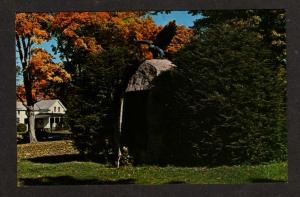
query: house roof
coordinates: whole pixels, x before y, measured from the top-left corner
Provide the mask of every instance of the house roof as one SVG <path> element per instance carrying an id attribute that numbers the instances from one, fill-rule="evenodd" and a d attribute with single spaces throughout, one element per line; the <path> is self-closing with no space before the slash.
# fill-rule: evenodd
<path id="1" fill-rule="evenodd" d="M 151 83 L 155 77 L 159 75 L 163 72 L 171 69 L 175 67 L 176 67 L 172 62 L 166 59 L 150 59 L 152 60 L 147 60 L 141 64 L 136 72 L 132 77 L 130 80 L 126 89 L 126 92 L 130 92 L 137 91 L 146 90 L 151 88 Z"/>
<path id="2" fill-rule="evenodd" d="M 34 110 L 48 110 L 51 106 L 57 102 L 59 102 L 62 107 L 66 110 L 66 109 L 62 103 L 57 99 L 53 99 L 55 100 L 44 100 L 38 101 L 38 102 L 34 104 Z M 20 102 L 17 102 L 17 110 L 26 110 L 25 106 Z"/>
<path id="3" fill-rule="evenodd" d="M 42 100 L 36 103 L 35 104 L 34 108 L 38 107 L 37 108 L 42 110 L 49 109 L 54 103 L 58 101 L 59 100 Z"/>
<path id="4" fill-rule="evenodd" d="M 16 105 L 16 109 L 19 110 L 26 110 L 26 108 L 21 102 L 17 102 Z"/>

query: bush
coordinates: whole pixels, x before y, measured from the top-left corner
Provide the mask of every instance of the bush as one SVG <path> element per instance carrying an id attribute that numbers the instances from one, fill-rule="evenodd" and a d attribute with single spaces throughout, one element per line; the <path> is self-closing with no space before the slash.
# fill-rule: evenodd
<path id="1" fill-rule="evenodd" d="M 176 70 L 165 73 L 156 80 L 153 94 L 156 100 L 165 106 L 164 110 L 162 130 L 164 134 L 163 147 L 160 158 L 160 162 L 182 165 L 215 165 L 249 163 L 257 163 L 287 159 L 287 132 L 286 128 L 284 83 L 278 76 L 278 70 L 269 57 L 270 51 L 266 50 L 255 33 L 240 31 L 232 31 L 232 27 L 224 26 L 217 26 L 208 30 L 175 55 L 174 63 L 178 66 Z"/>
<path id="2" fill-rule="evenodd" d="M 26 132 L 26 130 L 27 128 L 25 124 L 21 123 L 20 122 L 17 126 L 17 133 L 22 133 Z"/>

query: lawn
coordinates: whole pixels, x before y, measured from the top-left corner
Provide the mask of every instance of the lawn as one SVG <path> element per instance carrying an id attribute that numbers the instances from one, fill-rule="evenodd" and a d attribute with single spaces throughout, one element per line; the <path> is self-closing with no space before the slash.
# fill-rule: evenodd
<path id="1" fill-rule="evenodd" d="M 213 168 L 201 167 L 181 167 L 169 166 L 165 167 L 153 166 L 123 167 L 118 169 L 110 167 L 100 163 L 84 161 L 77 156 L 77 151 L 72 148 L 71 141 L 55 141 L 53 142 L 42 142 L 33 145 L 29 144 L 18 145 L 18 164 L 17 168 L 18 186 L 35 185 L 55 185 L 78 184 L 177 184 L 181 183 L 200 184 L 218 183 L 222 184 L 229 183 L 242 183 L 265 182 L 287 182 L 287 163 L 285 162 L 252 166 L 248 165 L 236 166 L 222 166 Z"/>

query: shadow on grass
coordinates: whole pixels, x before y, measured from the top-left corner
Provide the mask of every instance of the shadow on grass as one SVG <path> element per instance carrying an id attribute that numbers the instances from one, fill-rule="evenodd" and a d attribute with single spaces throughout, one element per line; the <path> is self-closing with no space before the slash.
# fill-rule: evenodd
<path id="1" fill-rule="evenodd" d="M 169 182 L 165 184 L 186 184 L 186 182 L 184 181 L 171 181 Z"/>
<path id="2" fill-rule="evenodd" d="M 251 179 L 250 182 L 255 183 L 286 183 L 288 182 L 284 180 L 280 180 L 268 179 L 258 178 L 256 179 Z"/>
<path id="3" fill-rule="evenodd" d="M 36 131 L 36 135 L 37 139 L 39 142 L 52 141 L 69 140 L 73 139 L 70 133 L 51 133 L 43 131 Z M 17 144 L 25 144 L 30 142 L 29 139 L 29 133 L 28 132 L 21 134 L 22 138 L 17 139 Z"/>
<path id="4" fill-rule="evenodd" d="M 86 157 L 83 156 L 78 154 L 72 154 L 68 155 L 61 155 L 51 156 L 47 156 L 32 158 L 26 159 L 32 162 L 39 163 L 52 163 L 50 164 L 57 163 L 69 162 L 76 161 L 82 162 L 85 161 L 90 161 L 102 163 L 104 162 L 103 159 L 93 159 Z"/>
<path id="5" fill-rule="evenodd" d="M 107 163 L 104 158 L 100 156 L 98 157 L 89 157 L 84 155 L 76 154 L 69 154 L 67 155 L 57 155 L 38 157 L 33 158 L 29 158 L 26 160 L 36 163 L 46 163 L 55 164 L 59 163 L 70 162 L 74 161 L 83 162 L 87 161 L 100 163 L 105 164 Z"/>
<path id="6" fill-rule="evenodd" d="M 113 181 L 109 180 L 105 180 L 89 179 L 86 180 L 76 179 L 70 176 L 60 176 L 56 177 L 50 177 L 30 178 L 23 178 L 19 179 L 19 185 L 21 186 L 25 186 L 44 185 L 106 185 L 125 184 L 133 184 L 135 183 L 135 179 L 121 179 Z"/>

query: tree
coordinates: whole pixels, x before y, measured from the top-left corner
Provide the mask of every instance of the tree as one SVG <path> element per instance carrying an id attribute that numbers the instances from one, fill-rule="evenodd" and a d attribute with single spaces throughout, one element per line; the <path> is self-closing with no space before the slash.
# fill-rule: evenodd
<path id="1" fill-rule="evenodd" d="M 21 64 L 21 72 L 23 77 L 24 91 L 17 92 L 17 95 L 18 98 L 23 104 L 27 109 L 28 125 L 30 139 L 30 143 L 37 142 L 35 132 L 35 128 L 34 105 L 37 100 L 34 90 L 38 90 L 38 86 L 44 85 L 48 81 L 52 81 L 60 83 L 66 80 L 69 80 L 70 76 L 60 65 L 55 64 L 52 60 L 52 56 L 46 51 L 37 47 L 38 44 L 40 44 L 50 38 L 47 28 L 53 19 L 52 14 L 38 13 L 18 13 L 16 16 L 16 46 L 18 54 L 19 59 Z M 25 95 L 18 94 L 21 92 L 25 94 Z"/>
<path id="2" fill-rule="evenodd" d="M 235 10 L 201 11 L 192 11 L 189 13 L 196 14 L 201 14 L 204 18 L 198 19 L 195 23 L 195 30 L 199 33 L 203 32 L 207 29 L 213 27 L 214 25 L 226 23 L 230 25 L 234 28 L 238 28 L 241 30 L 251 31 L 256 33 L 262 38 L 262 42 L 272 51 L 275 70 L 277 68 L 279 73 L 282 72 L 282 69 L 286 69 L 287 52 L 286 45 L 286 14 L 285 10 L 278 9 L 274 10 L 264 10 L 258 9 L 256 10 Z"/>
<path id="3" fill-rule="evenodd" d="M 58 39 L 58 46 L 54 50 L 61 53 L 62 57 L 65 61 L 66 68 L 72 75 L 72 80 L 68 89 L 74 97 L 67 99 L 67 107 L 71 109 L 77 106 L 87 106 L 73 111 L 69 111 L 70 121 L 70 125 L 74 125 L 72 130 L 75 136 L 75 146 L 84 153 L 91 154 L 99 154 L 103 146 L 94 144 L 97 142 L 104 144 L 104 132 L 113 144 L 115 154 L 119 154 L 120 150 L 119 134 L 120 124 L 120 108 L 125 90 L 128 82 L 130 78 L 144 59 L 152 58 L 151 54 L 145 46 L 138 46 L 133 42 L 133 38 L 140 40 L 153 40 L 162 27 L 156 25 L 150 17 L 140 17 L 144 13 L 136 12 L 106 12 L 84 13 L 72 12 L 74 13 L 57 13 L 52 27 L 53 35 Z M 179 49 L 184 43 L 189 41 L 188 38 L 192 31 L 184 27 L 180 27 L 180 36 L 176 35 L 169 52 L 172 53 Z M 97 97 L 87 98 L 86 95 L 92 95 L 88 92 L 93 92 Z M 84 114 L 85 118 L 90 117 L 91 119 L 83 121 L 84 118 L 78 115 L 79 113 Z M 95 111 L 88 106 L 99 109 L 96 116 Z M 92 128 L 91 125 L 99 125 Z M 88 138 L 88 135 L 95 137 Z M 96 78 L 101 76 L 101 80 Z M 93 91 L 91 91 L 92 85 L 93 84 Z M 99 104 L 91 104 L 95 102 Z"/>
<path id="4" fill-rule="evenodd" d="M 87 53 L 98 53 L 108 48 L 113 45 L 118 45 L 119 43 L 128 42 L 134 37 L 138 40 L 154 40 L 159 31 L 164 27 L 160 26 L 157 26 L 150 16 L 143 16 L 144 12 L 79 12 L 61 12 L 54 15 L 55 19 L 52 26 L 53 35 L 58 39 L 58 45 L 54 50 L 61 53 L 62 59 L 65 59 L 66 63 L 80 64 L 80 59 L 84 59 L 80 55 L 82 52 Z M 193 31 L 190 29 L 183 26 L 178 26 L 175 37 L 169 46 L 166 50 L 171 53 L 174 53 L 186 43 L 188 43 Z M 145 59 L 152 59 L 151 55 L 145 46 L 141 46 L 141 54 L 147 58 Z"/>
<path id="5" fill-rule="evenodd" d="M 287 139 L 284 96 L 283 95 L 285 84 L 278 77 L 274 69 L 273 55 L 271 50 L 266 46 L 263 39 L 255 32 L 247 31 L 225 23 L 212 26 L 203 32 L 197 33 L 194 40 L 179 51 L 174 58 L 174 62 L 177 66 L 176 70 L 165 73 L 157 79 L 153 93 L 155 100 L 165 107 L 161 128 L 164 135 L 162 155 L 159 162 L 170 163 L 180 165 L 216 165 L 266 162 L 276 160 L 285 160 L 287 153 Z"/>
<path id="6" fill-rule="evenodd" d="M 142 19 L 138 19 L 139 13 L 113 13 L 101 12 L 99 13 L 58 13 L 56 16 L 56 21 L 53 26 L 54 34 L 58 39 L 58 46 L 56 50 L 61 52 L 66 60 L 67 68 L 73 76 L 72 84 L 79 88 L 77 93 L 83 100 L 86 96 L 82 95 L 83 83 L 82 78 L 85 78 L 89 71 L 89 61 L 87 59 L 93 60 L 93 63 L 100 67 L 99 70 L 103 67 L 113 71 L 104 76 L 98 72 L 99 76 L 103 76 L 104 83 L 108 86 L 99 85 L 95 91 L 111 91 L 103 96 L 106 100 L 106 106 L 100 105 L 104 108 L 109 108 L 108 112 L 99 111 L 100 114 L 109 113 L 109 123 L 114 126 L 110 126 L 110 141 L 113 145 L 115 154 L 119 154 L 120 150 L 120 146 L 118 134 L 119 112 L 121 99 L 124 89 L 125 82 L 128 74 L 134 71 L 141 61 L 132 60 L 123 62 L 122 56 L 129 56 L 134 51 L 138 55 L 142 55 L 149 52 L 144 48 L 140 52 L 136 50 L 138 46 L 134 46 L 130 41 L 131 36 L 139 37 L 143 36 L 141 25 L 149 29 L 143 33 L 147 35 L 154 30 L 156 26 L 150 18 Z M 79 128 L 71 118 L 71 124 L 75 124 L 72 130 L 75 135 L 75 145 L 85 153 L 90 154 L 99 153 L 100 143 L 95 150 L 95 143 L 90 143 L 90 139 L 83 142 L 82 137 L 76 138 L 77 133 L 96 133 L 92 136 L 97 136 L 99 140 L 94 140 L 94 142 L 104 142 L 104 137 L 99 135 L 105 128 L 100 124 L 105 124 L 103 120 L 99 124 L 95 123 L 98 127 L 93 129 L 95 132 L 88 129 L 85 123 Z M 119 49 L 124 53 L 118 55 L 119 57 L 108 56 L 108 51 L 113 54 L 118 53 Z M 104 57 L 110 57 L 105 59 L 107 62 L 98 63 Z M 69 108 L 76 107 L 71 103 L 75 103 L 71 100 Z M 88 106 L 89 100 L 85 101 L 81 103 Z M 123 50 L 125 45 L 128 45 L 127 50 Z M 94 114 L 93 109 L 89 113 L 90 115 Z M 99 57 L 99 61 L 95 59 L 94 56 Z M 98 120 L 102 116 L 98 114 Z M 77 122 L 81 122 L 79 116 Z M 122 66 L 118 63 L 124 63 Z M 107 79 L 110 83 L 108 85 Z M 83 93 L 88 95 L 87 92 Z M 137 30 L 139 27 L 139 33 Z"/>
<path id="7" fill-rule="evenodd" d="M 128 74 L 126 73 L 134 69 L 140 62 L 140 60 L 136 53 L 127 53 L 132 50 L 126 45 L 120 45 L 106 50 L 99 54 L 90 57 L 88 61 L 81 65 L 82 69 L 83 69 L 81 75 L 72 84 L 73 99 L 69 99 L 70 108 L 68 115 L 70 124 L 74 139 L 75 146 L 83 154 L 98 158 L 103 155 L 107 140 L 112 147 L 115 155 L 113 160 L 115 161 L 120 148 L 119 139 L 118 123 L 119 119 L 120 100 L 124 84 L 125 78 Z"/>

